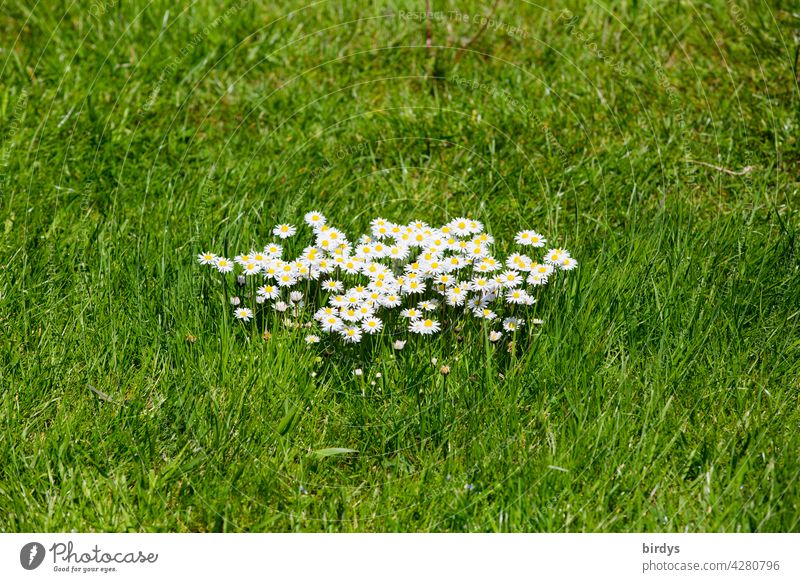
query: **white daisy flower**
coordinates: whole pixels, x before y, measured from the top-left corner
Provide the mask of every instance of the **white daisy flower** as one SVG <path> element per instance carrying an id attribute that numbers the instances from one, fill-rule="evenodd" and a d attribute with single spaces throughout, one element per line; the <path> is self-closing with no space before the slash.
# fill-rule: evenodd
<path id="1" fill-rule="evenodd" d="M 431 319 L 418 319 L 411 322 L 409 330 L 414 333 L 425 335 L 430 335 L 437 332 L 441 329 L 439 322 Z"/>
<path id="2" fill-rule="evenodd" d="M 511 289 L 506 295 L 505 299 L 507 303 L 512 304 L 527 304 L 529 296 L 527 292 L 522 289 Z"/>
<path id="3" fill-rule="evenodd" d="M 272 258 L 279 258 L 282 254 L 283 251 L 282 246 L 274 243 L 270 243 L 264 247 L 264 253 Z"/>
<path id="4" fill-rule="evenodd" d="M 281 313 L 286 312 L 289 308 L 288 304 L 282 301 L 278 301 L 273 304 L 273 308 L 277 311 Z"/>
<path id="5" fill-rule="evenodd" d="M 523 279 L 521 275 L 516 271 L 508 270 L 499 275 L 497 279 L 501 286 L 505 288 L 513 288 L 518 286 L 522 283 Z"/>
<path id="6" fill-rule="evenodd" d="M 342 338 L 345 343 L 357 343 L 361 341 L 362 337 L 362 332 L 360 328 L 353 326 L 345 327 L 339 331 Z"/>
<path id="7" fill-rule="evenodd" d="M 320 337 L 316 335 L 310 334 L 305 337 L 305 342 L 310 345 L 315 344 L 320 342 Z"/>
<path id="8" fill-rule="evenodd" d="M 234 261 L 240 265 L 243 266 L 247 263 L 252 261 L 253 259 L 251 255 L 249 254 L 242 254 L 242 255 L 235 256 Z"/>
<path id="9" fill-rule="evenodd" d="M 537 273 L 530 273 L 526 280 L 527 283 L 534 286 L 540 286 L 545 285 L 548 281 L 548 277 Z"/>
<path id="10" fill-rule="evenodd" d="M 403 349 L 406 343 L 406 341 L 402 340 L 396 340 L 393 344 L 393 349 L 398 351 Z"/>
<path id="11" fill-rule="evenodd" d="M 508 317 L 503 320 L 503 328 L 507 331 L 512 332 L 516 331 L 521 328 L 524 324 L 524 320 L 516 317 Z"/>
<path id="12" fill-rule="evenodd" d="M 438 308 L 438 302 L 434 300 L 427 300 L 420 302 L 417 306 L 417 308 L 423 311 L 432 311 Z"/>
<path id="13" fill-rule="evenodd" d="M 365 333 L 370 334 L 374 334 L 380 332 L 383 328 L 383 323 L 381 319 L 374 317 L 368 317 L 362 321 L 362 329 Z"/>
<path id="14" fill-rule="evenodd" d="M 448 305 L 453 306 L 458 306 L 463 305 L 467 297 L 467 287 L 462 285 L 457 285 L 447 290 L 446 295 L 446 300 Z"/>
<path id="15" fill-rule="evenodd" d="M 502 337 L 502 332 L 492 330 L 489 335 L 489 340 L 494 343 L 495 342 L 499 341 Z"/>
<path id="16" fill-rule="evenodd" d="M 554 265 L 561 263 L 563 259 L 570 256 L 569 252 L 563 249 L 558 248 L 554 248 L 549 250 L 544 257 L 544 262 Z"/>
<path id="17" fill-rule="evenodd" d="M 288 224 L 278 224 L 273 230 L 273 235 L 277 236 L 282 239 L 286 239 L 291 237 L 295 235 L 297 231 L 295 226 Z"/>
<path id="18" fill-rule="evenodd" d="M 328 333 L 340 331 L 344 326 L 342 320 L 334 315 L 329 315 L 320 320 L 320 325 L 323 330 Z"/>
<path id="19" fill-rule="evenodd" d="M 344 284 L 340 281 L 330 279 L 332 280 L 327 280 L 323 282 L 321 286 L 323 290 L 330 292 L 341 292 L 344 288 Z"/>
<path id="20" fill-rule="evenodd" d="M 559 265 L 562 270 L 573 270 L 578 266 L 578 262 L 573 258 L 569 256 L 565 256 L 561 261 Z"/>
<path id="21" fill-rule="evenodd" d="M 198 262 L 202 265 L 215 265 L 217 257 L 215 254 L 208 252 L 203 252 L 198 255 Z"/>
<path id="22" fill-rule="evenodd" d="M 476 317 L 489 320 L 493 320 L 497 317 L 496 313 L 487 307 L 482 307 L 484 308 L 479 308 L 474 310 L 473 312 Z"/>
<path id="23" fill-rule="evenodd" d="M 215 265 L 218 271 L 224 274 L 229 273 L 233 271 L 233 263 L 228 259 L 224 257 L 217 257 L 215 261 Z"/>
<path id="24" fill-rule="evenodd" d="M 290 294 L 290 300 L 291 302 L 296 303 L 300 302 L 303 298 L 303 293 L 299 291 L 292 291 Z"/>
<path id="25" fill-rule="evenodd" d="M 422 316 L 422 313 L 418 309 L 414 308 L 408 308 L 401 311 L 400 315 L 405 318 L 412 320 L 416 320 Z"/>
<path id="26" fill-rule="evenodd" d="M 305 214 L 304 221 L 310 226 L 315 229 L 322 227 L 326 222 L 326 217 L 321 213 L 316 211 L 312 211 Z"/>
<path id="27" fill-rule="evenodd" d="M 251 309 L 245 307 L 241 307 L 234 310 L 236 319 L 246 322 L 250 322 L 253 317 L 253 313 Z"/>
<path id="28" fill-rule="evenodd" d="M 244 274 L 250 276 L 258 274 L 261 272 L 261 265 L 253 261 L 249 261 L 243 265 L 243 270 Z"/>
<path id="29" fill-rule="evenodd" d="M 514 241 L 521 245 L 536 247 L 543 247 L 546 243 L 546 239 L 539 234 L 532 230 L 524 230 L 517 233 Z"/>
<path id="30" fill-rule="evenodd" d="M 290 287 L 294 285 L 297 281 L 297 280 L 292 274 L 288 273 L 283 273 L 277 277 L 277 282 L 280 287 Z"/>
<path id="31" fill-rule="evenodd" d="M 257 289 L 257 293 L 259 297 L 263 297 L 266 299 L 274 299 L 278 297 L 280 291 L 278 287 L 269 284 L 265 284 Z"/>
<path id="32" fill-rule="evenodd" d="M 387 308 L 394 308 L 399 306 L 402 302 L 401 297 L 393 293 L 391 293 L 382 297 L 380 301 L 381 305 Z"/>

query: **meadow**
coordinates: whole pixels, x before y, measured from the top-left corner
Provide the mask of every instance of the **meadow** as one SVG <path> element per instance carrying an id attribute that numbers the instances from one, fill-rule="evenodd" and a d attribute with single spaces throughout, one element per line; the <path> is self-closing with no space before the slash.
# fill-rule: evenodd
<path id="1" fill-rule="evenodd" d="M 424 1 L 221 2 L 5 0 L 0 15 L 0 531 L 649 532 L 783 532 L 800 530 L 800 252 L 798 246 L 800 167 L 800 15 L 791 2 L 750 0 L 695 2 L 433 2 L 427 17 Z M 482 222 L 506 255 L 518 230 L 534 229 L 573 254 L 580 266 L 550 283 L 532 308 L 524 342 L 487 342 L 479 327 L 452 326 L 396 351 L 388 337 L 365 346 L 305 345 L 305 331 L 272 324 L 256 332 L 234 319 L 220 280 L 196 261 L 209 249 L 229 256 L 271 243 L 276 223 L 298 224 L 309 210 L 319 210 L 354 238 L 378 216 L 403 224 L 418 218 L 437 225 L 463 215 Z"/>

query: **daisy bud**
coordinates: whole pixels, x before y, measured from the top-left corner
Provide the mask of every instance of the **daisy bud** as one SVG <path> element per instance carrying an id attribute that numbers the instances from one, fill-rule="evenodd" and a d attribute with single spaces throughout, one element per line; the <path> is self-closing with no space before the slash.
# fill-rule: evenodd
<path id="1" fill-rule="evenodd" d="M 295 303 L 297 303 L 301 301 L 303 297 L 303 293 L 299 291 L 292 291 L 290 294 L 290 300 Z"/>
<path id="2" fill-rule="evenodd" d="M 406 341 L 400 340 L 396 340 L 393 344 L 393 348 L 398 351 L 403 349 L 406 343 Z"/>
<path id="3" fill-rule="evenodd" d="M 489 335 L 489 338 L 491 342 L 496 342 L 500 340 L 502 336 L 502 332 L 495 331 L 491 331 Z"/>
<path id="4" fill-rule="evenodd" d="M 246 281 L 245 276 L 241 275 L 240 275 L 238 276 L 237 277 L 237 285 L 240 287 L 244 287 L 246 283 Z"/>
<path id="5" fill-rule="evenodd" d="M 241 302 L 239 297 L 238 296 L 234 296 L 230 298 L 230 302 L 233 306 L 237 306 L 240 305 Z"/>
<path id="6" fill-rule="evenodd" d="M 431 363 L 434 365 L 436 365 L 438 361 L 435 357 L 431 359 Z"/>
<path id="7" fill-rule="evenodd" d="M 256 302 L 259 304 L 263 304 L 266 300 L 266 297 L 262 295 L 258 295 L 256 298 Z"/>
<path id="8" fill-rule="evenodd" d="M 361 376 L 363 376 L 363 370 L 359 368 L 353 370 L 353 374 L 360 377 Z"/>

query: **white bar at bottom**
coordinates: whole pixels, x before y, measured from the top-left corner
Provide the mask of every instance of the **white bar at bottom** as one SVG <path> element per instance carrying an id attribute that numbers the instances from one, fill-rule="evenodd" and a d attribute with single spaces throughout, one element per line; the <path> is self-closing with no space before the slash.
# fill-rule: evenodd
<path id="1" fill-rule="evenodd" d="M 800 534 L 330 534 L 1 534 L 0 539 L 0 580 L 92 580 L 126 581 L 243 579 L 292 581 L 380 581 L 575 580 L 800 581 Z"/>

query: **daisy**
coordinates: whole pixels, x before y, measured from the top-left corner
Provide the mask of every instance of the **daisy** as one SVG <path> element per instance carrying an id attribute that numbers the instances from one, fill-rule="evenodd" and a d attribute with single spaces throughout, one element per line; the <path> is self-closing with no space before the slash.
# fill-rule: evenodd
<path id="1" fill-rule="evenodd" d="M 368 317 L 362 321 L 362 328 L 365 333 L 370 334 L 374 334 L 381 331 L 383 328 L 383 323 L 381 319 L 374 317 Z"/>
<path id="2" fill-rule="evenodd" d="M 403 292 L 407 294 L 413 294 L 420 293 L 425 291 L 425 284 L 415 280 L 408 280 L 402 288 Z"/>
<path id="3" fill-rule="evenodd" d="M 320 323 L 321 327 L 325 332 L 329 333 L 333 332 L 337 332 L 345 327 L 342 320 L 334 315 L 329 315 L 322 319 Z"/>
<path id="4" fill-rule="evenodd" d="M 275 299 L 279 294 L 279 288 L 273 285 L 265 284 L 257 289 L 257 293 L 259 297 L 263 297 L 266 299 Z"/>
<path id="5" fill-rule="evenodd" d="M 527 283 L 534 286 L 538 286 L 545 285 L 548 281 L 548 277 L 544 275 L 537 273 L 531 273 L 526 280 Z"/>
<path id="6" fill-rule="evenodd" d="M 458 306 L 462 305 L 466 299 L 467 293 L 467 289 L 465 286 L 457 285 L 447 290 L 446 294 L 446 298 L 448 305 L 454 306 Z"/>
<path id="7" fill-rule="evenodd" d="M 252 256 L 248 254 L 243 254 L 235 257 L 234 260 L 237 263 L 243 266 L 247 263 L 253 260 Z"/>
<path id="8" fill-rule="evenodd" d="M 282 313 L 288 310 L 289 305 L 282 301 L 278 301 L 273 304 L 274 309 L 279 312 Z"/>
<path id="9" fill-rule="evenodd" d="M 229 273 L 233 271 L 233 266 L 232 262 L 228 259 L 223 257 L 217 257 L 215 261 L 215 265 L 218 271 L 224 274 Z"/>
<path id="10" fill-rule="evenodd" d="M 281 245 L 276 244 L 272 243 L 265 246 L 264 249 L 264 253 L 270 257 L 277 258 L 281 256 L 283 251 Z"/>
<path id="11" fill-rule="evenodd" d="M 339 331 L 342 338 L 345 343 L 357 343 L 361 341 L 362 336 L 362 332 L 360 328 L 353 326 L 349 326 L 351 327 L 346 327 Z"/>
<path id="12" fill-rule="evenodd" d="M 547 240 L 533 230 L 524 230 L 517 233 L 514 241 L 521 245 L 537 247 L 543 247 Z"/>
<path id="13" fill-rule="evenodd" d="M 283 273 L 277 278 L 277 282 L 280 287 L 289 287 L 295 284 L 297 280 L 292 274 L 288 273 Z"/>
<path id="14" fill-rule="evenodd" d="M 305 341 L 307 345 L 315 344 L 320 342 L 320 338 L 316 335 L 310 334 L 305 337 Z"/>
<path id="15" fill-rule="evenodd" d="M 411 332 L 424 335 L 429 335 L 440 331 L 441 327 L 438 321 L 430 319 L 419 319 L 411 322 L 410 327 Z"/>
<path id="16" fill-rule="evenodd" d="M 489 320 L 493 320 L 497 317 L 496 313 L 487 307 L 482 307 L 484 308 L 479 308 L 474 310 L 473 312 L 476 317 Z"/>
<path id="17" fill-rule="evenodd" d="M 544 261 L 553 265 L 558 264 L 565 258 L 570 256 L 569 252 L 563 249 L 558 248 L 554 248 L 549 250 L 547 254 L 544 257 Z"/>
<path id="18" fill-rule="evenodd" d="M 513 317 L 508 317 L 503 320 L 503 328 L 507 331 L 512 332 L 516 331 L 521 328 L 524 324 L 524 320 L 519 318 Z"/>
<path id="19" fill-rule="evenodd" d="M 531 273 L 540 275 L 546 277 L 554 272 L 554 266 L 549 264 L 537 264 L 539 263 L 531 265 Z"/>
<path id="20" fill-rule="evenodd" d="M 512 304 L 527 304 L 529 296 L 525 290 L 519 289 L 513 289 L 507 293 L 505 298 L 507 303 Z"/>
<path id="21" fill-rule="evenodd" d="M 313 316 L 315 320 L 320 321 L 324 320 L 327 316 L 336 316 L 338 312 L 336 308 L 328 306 L 319 309 L 315 312 Z"/>
<path id="22" fill-rule="evenodd" d="M 562 259 L 559 265 L 562 270 L 570 270 L 575 269 L 578 265 L 577 261 L 571 257 L 567 256 Z"/>
<path id="23" fill-rule="evenodd" d="M 391 308 L 398 307 L 401 303 L 401 299 L 398 295 L 394 294 L 389 294 L 382 297 L 380 301 L 381 305 L 387 308 Z"/>
<path id="24" fill-rule="evenodd" d="M 418 309 L 412 308 L 409 308 L 402 310 L 400 315 L 405 318 L 407 318 L 413 321 L 420 318 L 422 314 Z"/>
<path id="25" fill-rule="evenodd" d="M 355 322 L 361 319 L 360 313 L 358 311 L 355 307 L 348 307 L 340 309 L 340 316 L 342 320 L 349 322 Z"/>
<path id="26" fill-rule="evenodd" d="M 476 276 L 469 284 L 470 290 L 477 292 L 484 293 L 489 292 L 495 289 L 496 285 L 494 281 L 484 277 Z"/>
<path id="27" fill-rule="evenodd" d="M 292 291 L 290 294 L 290 301 L 294 303 L 296 303 L 300 302 L 303 298 L 303 293 L 299 291 Z"/>
<path id="28" fill-rule="evenodd" d="M 341 281 L 335 280 L 326 280 L 321 285 L 323 290 L 330 292 L 340 292 L 344 289 L 344 285 Z"/>
<path id="29" fill-rule="evenodd" d="M 310 226 L 315 229 L 318 229 L 326 223 L 326 219 L 320 212 L 312 211 L 305 214 L 304 221 Z"/>
<path id="30" fill-rule="evenodd" d="M 457 236 L 461 237 L 469 235 L 471 233 L 470 226 L 470 221 L 465 218 L 456 218 L 447 225 L 452 232 Z"/>
<path id="31" fill-rule="evenodd" d="M 261 272 L 261 267 L 257 262 L 251 261 L 244 264 L 243 267 L 244 273 L 249 276 L 257 274 Z"/>
<path id="32" fill-rule="evenodd" d="M 290 224 L 278 224 L 273 230 L 273 235 L 277 236 L 282 239 L 286 239 L 291 237 L 296 234 L 296 227 Z"/>
<path id="33" fill-rule="evenodd" d="M 335 307 L 342 307 L 347 305 L 348 301 L 346 295 L 337 295 L 330 298 L 329 302 Z"/>
<path id="34" fill-rule="evenodd" d="M 507 270 L 498 276 L 497 279 L 501 286 L 508 288 L 512 288 L 516 287 L 522 283 L 522 276 L 518 272 L 511 270 Z"/>
<path id="35" fill-rule="evenodd" d="M 198 262 L 202 265 L 214 265 L 217 258 L 215 254 L 208 252 L 205 252 L 198 254 Z"/>
<path id="36" fill-rule="evenodd" d="M 495 342 L 499 341 L 502 337 L 502 332 L 492 330 L 489 335 L 489 340 L 494 343 Z"/>
<path id="37" fill-rule="evenodd" d="M 454 277 L 446 273 L 438 275 L 434 280 L 435 285 L 442 285 L 446 287 L 456 283 L 456 281 Z"/>
<path id="38" fill-rule="evenodd" d="M 406 343 L 406 341 L 402 340 L 396 340 L 393 344 L 393 349 L 398 351 L 403 349 Z"/>
<path id="39" fill-rule="evenodd" d="M 244 307 L 235 309 L 235 315 L 236 319 L 246 322 L 248 322 L 253 318 L 253 313 L 251 309 Z"/>
<path id="40" fill-rule="evenodd" d="M 421 302 L 417 306 L 417 308 L 423 311 L 430 311 L 435 310 L 438 306 L 438 302 L 434 300 L 426 300 Z"/>
<path id="41" fill-rule="evenodd" d="M 396 260 L 404 260 L 408 257 L 410 252 L 408 247 L 404 245 L 393 245 L 388 248 L 386 256 Z"/>

